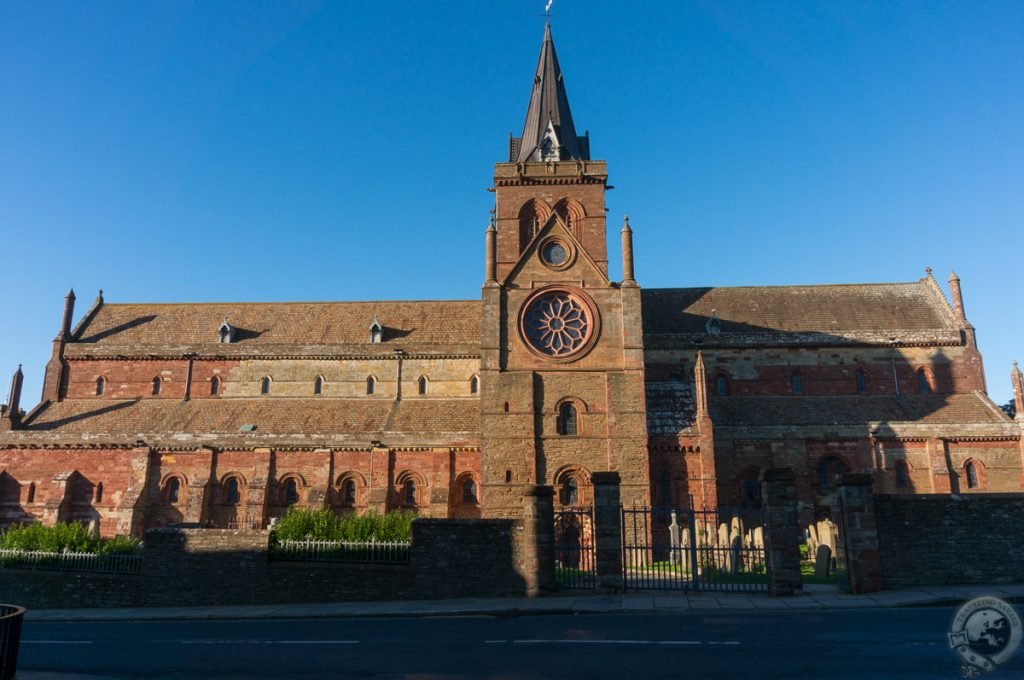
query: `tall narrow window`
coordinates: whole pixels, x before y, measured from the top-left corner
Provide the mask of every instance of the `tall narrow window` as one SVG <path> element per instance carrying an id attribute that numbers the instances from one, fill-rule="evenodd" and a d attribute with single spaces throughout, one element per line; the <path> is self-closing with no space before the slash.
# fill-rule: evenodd
<path id="1" fill-rule="evenodd" d="M 270 393 L 271 385 L 271 379 L 268 377 L 262 377 L 260 385 L 260 395 L 266 395 Z"/>
<path id="2" fill-rule="evenodd" d="M 926 371 L 922 368 L 917 370 L 917 382 L 919 394 L 925 395 L 931 393 L 931 388 Z"/>
<path id="3" fill-rule="evenodd" d="M 366 379 L 366 395 L 374 395 L 375 391 L 375 378 L 371 376 Z"/>
<path id="4" fill-rule="evenodd" d="M 418 380 L 418 394 L 423 395 L 427 394 L 427 390 L 428 382 L 426 376 L 421 376 Z"/>
<path id="5" fill-rule="evenodd" d="M 662 469 L 660 476 L 661 495 L 662 507 L 671 507 L 673 502 L 672 485 L 671 472 L 667 469 Z"/>
<path id="6" fill-rule="evenodd" d="M 96 503 L 101 503 L 103 499 L 103 482 L 98 482 L 95 488 L 93 502 Z"/>
<path id="7" fill-rule="evenodd" d="M 799 396 L 803 394 L 803 388 L 802 377 L 799 372 L 793 372 L 791 376 L 791 390 L 793 395 Z"/>
<path id="8" fill-rule="evenodd" d="M 35 497 L 36 487 L 34 483 L 30 483 L 27 494 L 26 502 L 30 504 L 35 503 Z"/>
<path id="9" fill-rule="evenodd" d="M 152 382 L 152 389 L 151 391 L 153 396 L 158 396 L 161 392 L 162 382 L 160 377 L 155 377 Z"/>
<path id="10" fill-rule="evenodd" d="M 511 483 L 512 481 L 512 471 L 509 469 L 507 469 L 505 475 L 505 482 L 507 483 Z"/>
<path id="11" fill-rule="evenodd" d="M 825 458 L 818 464 L 819 490 L 822 494 L 828 494 L 835 490 L 836 477 L 844 472 L 844 468 L 841 462 L 835 458 Z"/>
<path id="12" fill-rule="evenodd" d="M 902 460 L 896 462 L 895 471 L 895 480 L 897 489 L 903 490 L 909 488 L 909 472 L 907 463 Z"/>
<path id="13" fill-rule="evenodd" d="M 759 490 L 758 480 L 751 477 L 747 477 L 742 480 L 742 502 L 746 508 L 761 508 L 762 500 Z"/>
<path id="14" fill-rule="evenodd" d="M 857 393 L 862 395 L 867 393 L 868 389 L 867 384 L 867 378 L 866 374 L 864 370 L 858 370 L 856 374 L 856 385 Z"/>
<path id="15" fill-rule="evenodd" d="M 557 427 L 558 433 L 562 435 L 576 435 L 578 430 L 578 422 L 577 409 L 572 403 L 566 402 L 561 405 L 559 411 Z"/>
<path id="16" fill-rule="evenodd" d="M 323 390 L 323 379 L 321 376 L 317 376 L 314 381 L 313 390 L 314 395 L 321 395 Z"/>
<path id="17" fill-rule="evenodd" d="M 716 377 L 715 381 L 716 393 L 719 396 L 726 396 L 729 391 L 728 381 L 725 375 L 720 373 Z"/>
<path id="18" fill-rule="evenodd" d="M 96 384 L 96 388 L 95 392 L 97 396 L 101 396 L 105 394 L 106 381 L 105 377 L 102 376 L 97 379 Z"/>
<path id="19" fill-rule="evenodd" d="M 221 381 L 219 377 L 215 376 L 211 379 L 210 388 L 210 393 L 212 396 L 216 396 L 219 394 L 220 390 Z"/>
<path id="20" fill-rule="evenodd" d="M 375 319 L 370 328 L 370 342 L 374 344 L 381 343 L 383 339 L 383 326 Z"/>
<path id="21" fill-rule="evenodd" d="M 180 494 L 180 481 L 177 477 L 173 477 L 167 482 L 166 496 L 168 503 L 175 503 L 179 502 Z"/>
<path id="22" fill-rule="evenodd" d="M 470 394 L 479 394 L 479 379 L 477 376 L 473 376 L 470 381 Z"/>
<path id="23" fill-rule="evenodd" d="M 463 487 L 462 502 L 466 504 L 473 504 L 477 503 L 477 489 L 475 481 L 471 479 L 466 481 Z"/>
<path id="24" fill-rule="evenodd" d="M 968 489 L 975 489 L 979 487 L 976 465 L 972 462 L 968 462 L 965 467 L 965 471 L 967 480 Z"/>
<path id="25" fill-rule="evenodd" d="M 403 502 L 407 505 L 416 505 L 416 485 L 414 480 L 409 479 L 404 482 L 403 489 Z"/>
<path id="26" fill-rule="evenodd" d="M 343 483 L 342 494 L 343 503 L 350 505 L 355 505 L 356 501 L 356 482 L 352 479 L 348 479 Z"/>
<path id="27" fill-rule="evenodd" d="M 224 501 L 228 504 L 238 504 L 240 500 L 240 496 L 239 483 L 237 478 L 231 477 L 225 482 L 224 493 Z"/>
<path id="28" fill-rule="evenodd" d="M 567 476 L 563 484 L 562 491 L 562 503 L 565 505 L 571 505 L 579 503 L 579 487 L 578 482 L 573 476 Z"/>
<path id="29" fill-rule="evenodd" d="M 287 506 L 291 506 L 297 503 L 299 499 L 297 483 L 294 478 L 290 478 L 285 482 L 284 504 Z"/>

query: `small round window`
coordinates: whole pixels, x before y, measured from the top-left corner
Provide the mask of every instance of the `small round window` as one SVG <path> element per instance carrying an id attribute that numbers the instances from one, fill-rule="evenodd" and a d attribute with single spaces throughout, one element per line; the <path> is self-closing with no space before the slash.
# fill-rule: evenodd
<path id="1" fill-rule="evenodd" d="M 562 239 L 556 238 L 550 238 L 542 243 L 539 250 L 539 255 L 543 264 L 554 269 L 563 269 L 571 265 L 573 257 L 573 251 L 570 245 Z"/>

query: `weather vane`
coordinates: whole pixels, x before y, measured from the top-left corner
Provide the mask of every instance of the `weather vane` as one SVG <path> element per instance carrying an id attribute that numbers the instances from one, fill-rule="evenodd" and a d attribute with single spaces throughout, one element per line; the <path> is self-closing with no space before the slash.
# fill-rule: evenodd
<path id="1" fill-rule="evenodd" d="M 549 20 L 551 16 L 550 14 L 550 10 L 553 3 L 553 0 L 548 0 L 545 6 L 545 17 Z"/>

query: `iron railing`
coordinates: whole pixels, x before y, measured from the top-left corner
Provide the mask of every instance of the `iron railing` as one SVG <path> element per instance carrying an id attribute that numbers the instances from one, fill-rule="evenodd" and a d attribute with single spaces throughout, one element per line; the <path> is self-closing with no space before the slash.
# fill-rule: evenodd
<path id="1" fill-rule="evenodd" d="M 554 542 L 556 587 L 563 589 L 586 589 L 593 590 L 596 586 L 596 559 L 592 510 L 587 508 L 561 510 L 555 513 Z"/>
<path id="2" fill-rule="evenodd" d="M 14 680 L 17 667 L 17 662 L 23 616 L 25 612 L 24 608 L 16 605 L 0 604 L 0 680 Z"/>
<path id="3" fill-rule="evenodd" d="M 411 543 L 400 541 L 329 541 L 284 539 L 273 542 L 270 548 L 270 559 L 279 561 L 330 562 L 380 564 L 408 564 L 410 560 Z"/>
<path id="4" fill-rule="evenodd" d="M 106 554 L 71 552 L 50 552 L 1 549 L 0 554 L 0 568 L 83 572 L 121 574 L 140 574 L 142 566 L 142 554 Z"/>

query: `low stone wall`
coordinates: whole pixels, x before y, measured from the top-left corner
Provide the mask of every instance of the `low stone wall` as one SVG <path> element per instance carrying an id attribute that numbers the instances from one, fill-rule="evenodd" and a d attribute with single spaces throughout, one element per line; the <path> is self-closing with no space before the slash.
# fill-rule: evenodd
<path id="1" fill-rule="evenodd" d="M 187 606 L 445 598 L 483 596 L 495 597 L 527 594 L 523 560 L 523 526 L 521 521 L 423 519 L 414 521 L 409 565 L 281 562 L 268 560 L 269 533 L 264 531 L 238 531 L 192 528 L 164 528 L 151 530 L 146 534 L 142 576 L 130 576 L 0 569 L 0 600 L 35 608 L 158 606 Z"/>
<path id="2" fill-rule="evenodd" d="M 920 585 L 1020 583 L 1024 581 L 1024 494 L 973 494 L 960 496 L 937 494 L 908 496 L 878 495 L 874 497 L 880 559 L 886 589 Z"/>

